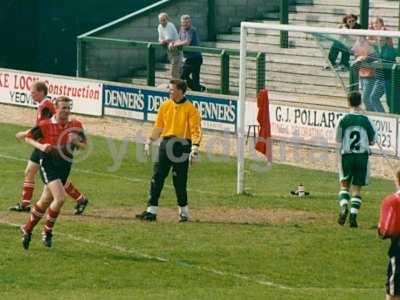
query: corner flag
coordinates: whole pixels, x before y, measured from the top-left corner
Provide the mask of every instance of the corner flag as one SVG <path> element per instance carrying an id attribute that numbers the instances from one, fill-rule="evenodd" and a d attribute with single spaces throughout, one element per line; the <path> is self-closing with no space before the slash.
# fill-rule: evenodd
<path id="1" fill-rule="evenodd" d="M 265 88 L 259 91 L 257 97 L 257 101 L 258 111 L 257 120 L 260 125 L 259 135 L 255 147 L 256 150 L 261 153 L 264 154 L 269 162 L 272 162 L 272 148 L 271 131 L 269 111 L 269 105 L 268 92 Z"/>

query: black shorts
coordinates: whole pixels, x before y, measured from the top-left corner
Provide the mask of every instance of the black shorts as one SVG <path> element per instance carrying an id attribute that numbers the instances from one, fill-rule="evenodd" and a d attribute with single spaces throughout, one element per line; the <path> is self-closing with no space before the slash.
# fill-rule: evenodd
<path id="1" fill-rule="evenodd" d="M 59 179 L 65 185 L 69 176 L 72 164 L 61 157 L 57 155 L 42 155 L 40 162 L 40 173 L 43 183 L 46 184 Z"/>
<path id="2" fill-rule="evenodd" d="M 37 164 L 40 164 L 41 155 L 41 151 L 35 148 L 31 154 L 30 158 L 30 162 L 31 161 Z"/>
<path id="3" fill-rule="evenodd" d="M 386 291 L 388 295 L 393 296 L 400 296 L 400 253 L 399 255 L 391 256 L 389 258 L 389 262 L 387 272 L 387 274 Z"/>

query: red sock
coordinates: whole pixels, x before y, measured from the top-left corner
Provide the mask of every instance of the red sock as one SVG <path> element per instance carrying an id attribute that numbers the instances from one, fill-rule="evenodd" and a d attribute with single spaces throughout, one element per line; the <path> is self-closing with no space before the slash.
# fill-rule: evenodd
<path id="1" fill-rule="evenodd" d="M 44 216 L 45 210 L 44 210 L 35 204 L 32 209 L 31 212 L 30 217 L 28 221 L 24 226 L 25 231 L 29 233 L 31 233 L 32 232 L 34 228 L 43 216 Z"/>
<path id="2" fill-rule="evenodd" d="M 33 196 L 34 186 L 34 182 L 31 182 L 25 181 L 23 185 L 22 198 L 22 205 L 25 207 L 29 206 L 31 202 Z"/>
<path id="3" fill-rule="evenodd" d="M 47 213 L 46 222 L 44 226 L 44 232 L 51 232 L 54 226 L 56 221 L 59 214 L 59 212 L 57 212 L 49 208 Z"/>
<path id="4" fill-rule="evenodd" d="M 79 201 L 83 198 L 83 194 L 77 189 L 73 186 L 71 182 L 67 182 L 65 186 L 64 187 L 67 194 L 78 202 Z"/>

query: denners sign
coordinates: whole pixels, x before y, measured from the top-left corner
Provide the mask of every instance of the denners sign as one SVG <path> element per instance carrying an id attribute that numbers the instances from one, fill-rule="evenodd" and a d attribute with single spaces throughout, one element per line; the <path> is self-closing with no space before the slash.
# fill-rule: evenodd
<path id="1" fill-rule="evenodd" d="M 167 100 L 169 96 L 167 92 L 149 88 L 140 88 L 129 86 L 104 85 L 103 93 L 104 105 L 104 114 L 107 115 L 123 117 L 145 121 L 154 121 L 157 113 L 162 103 Z M 202 96 L 188 93 L 187 97 L 198 109 L 201 115 L 203 128 L 216 130 L 220 131 L 235 132 L 236 124 L 237 104 L 236 100 L 231 99 L 214 95 L 206 96 Z"/>

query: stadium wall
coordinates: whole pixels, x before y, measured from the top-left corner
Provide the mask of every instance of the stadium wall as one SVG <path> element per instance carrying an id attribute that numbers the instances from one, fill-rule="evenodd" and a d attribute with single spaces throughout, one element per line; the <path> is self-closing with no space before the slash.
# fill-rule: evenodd
<path id="1" fill-rule="evenodd" d="M 216 28 L 216 32 L 220 33 L 229 32 L 231 27 L 239 25 L 241 21 L 247 21 L 257 19 L 263 19 L 265 13 L 270 12 L 274 12 L 279 11 L 280 0 L 272 0 L 268 1 L 262 0 L 215 0 L 215 13 L 217 17 L 215 22 Z M 295 0 L 289 1 L 295 3 Z"/>
<path id="2" fill-rule="evenodd" d="M 80 36 L 91 36 L 154 42 L 158 40 L 157 28 L 158 24 L 158 13 L 167 12 L 173 22 L 179 30 L 180 16 L 184 14 L 190 14 L 194 25 L 198 31 L 201 40 L 205 41 L 209 35 L 209 26 L 210 18 L 215 18 L 215 32 L 228 32 L 232 26 L 237 26 L 242 20 L 251 20 L 261 17 L 265 12 L 278 11 L 280 0 L 272 0 L 268 1 L 260 0 L 199 0 L 195 1 L 187 0 L 163 0 L 117 20 L 86 33 Z M 116 46 L 105 46 L 90 44 L 85 47 L 85 77 L 107 80 L 116 80 L 132 73 L 134 69 L 144 68 L 146 63 L 146 51 L 138 48 L 124 48 Z M 165 57 L 164 51 L 158 51 L 157 56 L 158 61 Z M 214 10 L 211 14 L 209 8 L 213 9 L 210 3 L 214 3 Z"/>
<path id="3" fill-rule="evenodd" d="M 207 0 L 187 1 L 189 0 L 177 0 L 173 1 L 160 1 L 143 9 L 85 34 L 82 36 L 91 36 L 111 38 L 115 38 L 153 42 L 158 41 L 158 34 L 157 30 L 158 22 L 158 13 L 165 12 L 170 16 L 171 20 L 175 25 L 179 25 L 180 16 L 184 14 L 188 14 L 192 16 L 194 26 L 198 29 L 201 41 L 207 37 L 207 17 L 208 11 Z M 135 48 L 123 48 L 116 46 L 104 46 L 91 44 L 85 48 L 85 77 L 107 80 L 114 80 L 132 73 L 132 70 L 145 67 L 146 63 L 146 50 Z M 160 61 L 165 55 L 165 51 L 156 51 L 156 60 Z"/>
<path id="4" fill-rule="evenodd" d="M 0 48 L 0 67 L 28 70 L 57 74 L 74 75 L 76 70 L 76 36 L 129 13 L 149 5 L 158 0 L 87 0 L 83 1 L 55 0 L 28 1 L 24 0 L 1 0 L 0 5 L 0 24 L 3 29 L 2 36 L 4 42 Z"/>

